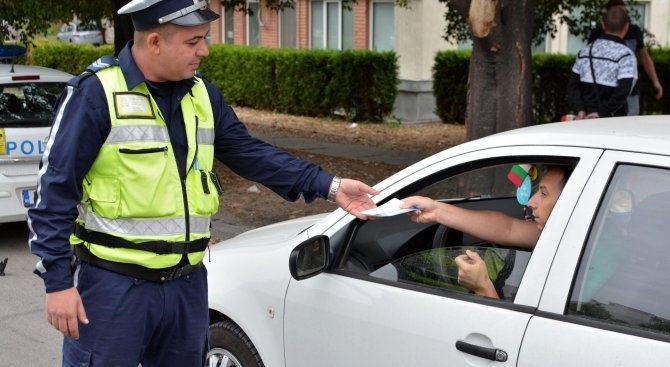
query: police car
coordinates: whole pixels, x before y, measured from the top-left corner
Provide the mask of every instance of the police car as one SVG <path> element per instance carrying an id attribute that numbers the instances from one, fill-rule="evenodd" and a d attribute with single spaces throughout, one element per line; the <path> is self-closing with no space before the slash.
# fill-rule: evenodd
<path id="1" fill-rule="evenodd" d="M 25 48 L 17 45 L 0 46 L 0 223 L 21 221 L 25 220 L 27 208 L 33 206 L 37 181 L 38 163 L 45 148 L 44 143 L 49 133 L 53 105 L 72 75 L 61 71 L 43 67 L 14 64 L 13 60 L 25 52 Z"/>

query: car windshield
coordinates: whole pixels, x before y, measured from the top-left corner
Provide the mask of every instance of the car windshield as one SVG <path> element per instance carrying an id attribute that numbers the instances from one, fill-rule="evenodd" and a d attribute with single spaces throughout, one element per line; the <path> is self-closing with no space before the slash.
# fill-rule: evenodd
<path id="1" fill-rule="evenodd" d="M 97 25 L 94 23 L 89 23 L 87 24 L 83 24 L 79 25 L 78 30 L 81 31 L 97 31 L 98 29 Z"/>
<path id="2" fill-rule="evenodd" d="M 65 83 L 25 83 L 23 84 L 12 84 L 0 85 L 0 127 L 49 127 L 52 116 L 52 107 L 65 86 Z"/>

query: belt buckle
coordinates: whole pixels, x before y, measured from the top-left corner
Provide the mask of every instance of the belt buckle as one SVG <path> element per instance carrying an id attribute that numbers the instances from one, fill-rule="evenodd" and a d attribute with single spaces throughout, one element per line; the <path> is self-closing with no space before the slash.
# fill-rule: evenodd
<path id="1" fill-rule="evenodd" d="M 162 271 L 161 274 L 160 281 L 163 282 L 171 281 L 172 280 L 179 277 L 181 274 L 181 269 L 183 268 L 174 267 L 173 268 L 166 270 Z"/>

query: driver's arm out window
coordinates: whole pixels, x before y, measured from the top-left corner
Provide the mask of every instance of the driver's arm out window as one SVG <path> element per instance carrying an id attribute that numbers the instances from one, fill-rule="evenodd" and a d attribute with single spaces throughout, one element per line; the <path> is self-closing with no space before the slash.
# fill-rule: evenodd
<path id="1" fill-rule="evenodd" d="M 530 250 L 515 248 L 503 248 L 469 234 L 449 229 L 438 223 L 419 224 L 411 222 L 406 214 L 364 223 L 360 225 L 350 245 L 347 259 L 340 269 L 356 271 L 384 281 L 414 284 L 464 293 L 470 291 L 459 285 L 457 279 L 458 269 L 452 260 L 467 248 L 476 250 L 485 261 L 489 275 L 499 296 L 507 300 L 513 300 L 530 257 Z M 492 165 L 481 166 L 441 178 L 415 192 L 401 194 L 398 198 L 417 195 L 424 196 L 474 210 L 489 210 L 501 212 L 522 220 L 525 212 L 517 197 L 518 186 L 509 176 L 513 166 L 517 166 L 520 162 L 496 163 Z M 539 180 L 536 170 L 532 182 L 534 187 Z M 541 164 L 522 162 L 536 169 Z"/>

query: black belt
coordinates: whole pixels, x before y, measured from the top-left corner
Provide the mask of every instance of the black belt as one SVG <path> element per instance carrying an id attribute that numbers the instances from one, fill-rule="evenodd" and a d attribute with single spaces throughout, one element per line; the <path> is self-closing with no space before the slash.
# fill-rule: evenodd
<path id="1" fill-rule="evenodd" d="M 176 266 L 160 269 L 153 269 L 144 267 L 139 265 L 115 262 L 99 258 L 93 254 L 83 245 L 74 245 L 74 251 L 75 255 L 79 260 L 109 271 L 136 278 L 159 283 L 163 283 L 189 274 L 202 267 L 202 261 L 195 265 L 188 264 L 183 266 Z"/>
<path id="2" fill-rule="evenodd" d="M 92 231 L 87 229 L 79 223 L 75 223 L 74 234 L 84 241 L 109 247 L 116 248 L 120 248 L 137 249 L 154 253 L 161 255 L 164 254 L 184 254 L 203 251 L 206 249 L 209 243 L 209 238 L 202 238 L 197 240 L 186 242 L 154 241 L 148 241 L 136 243 L 123 238 L 100 232 Z"/>

